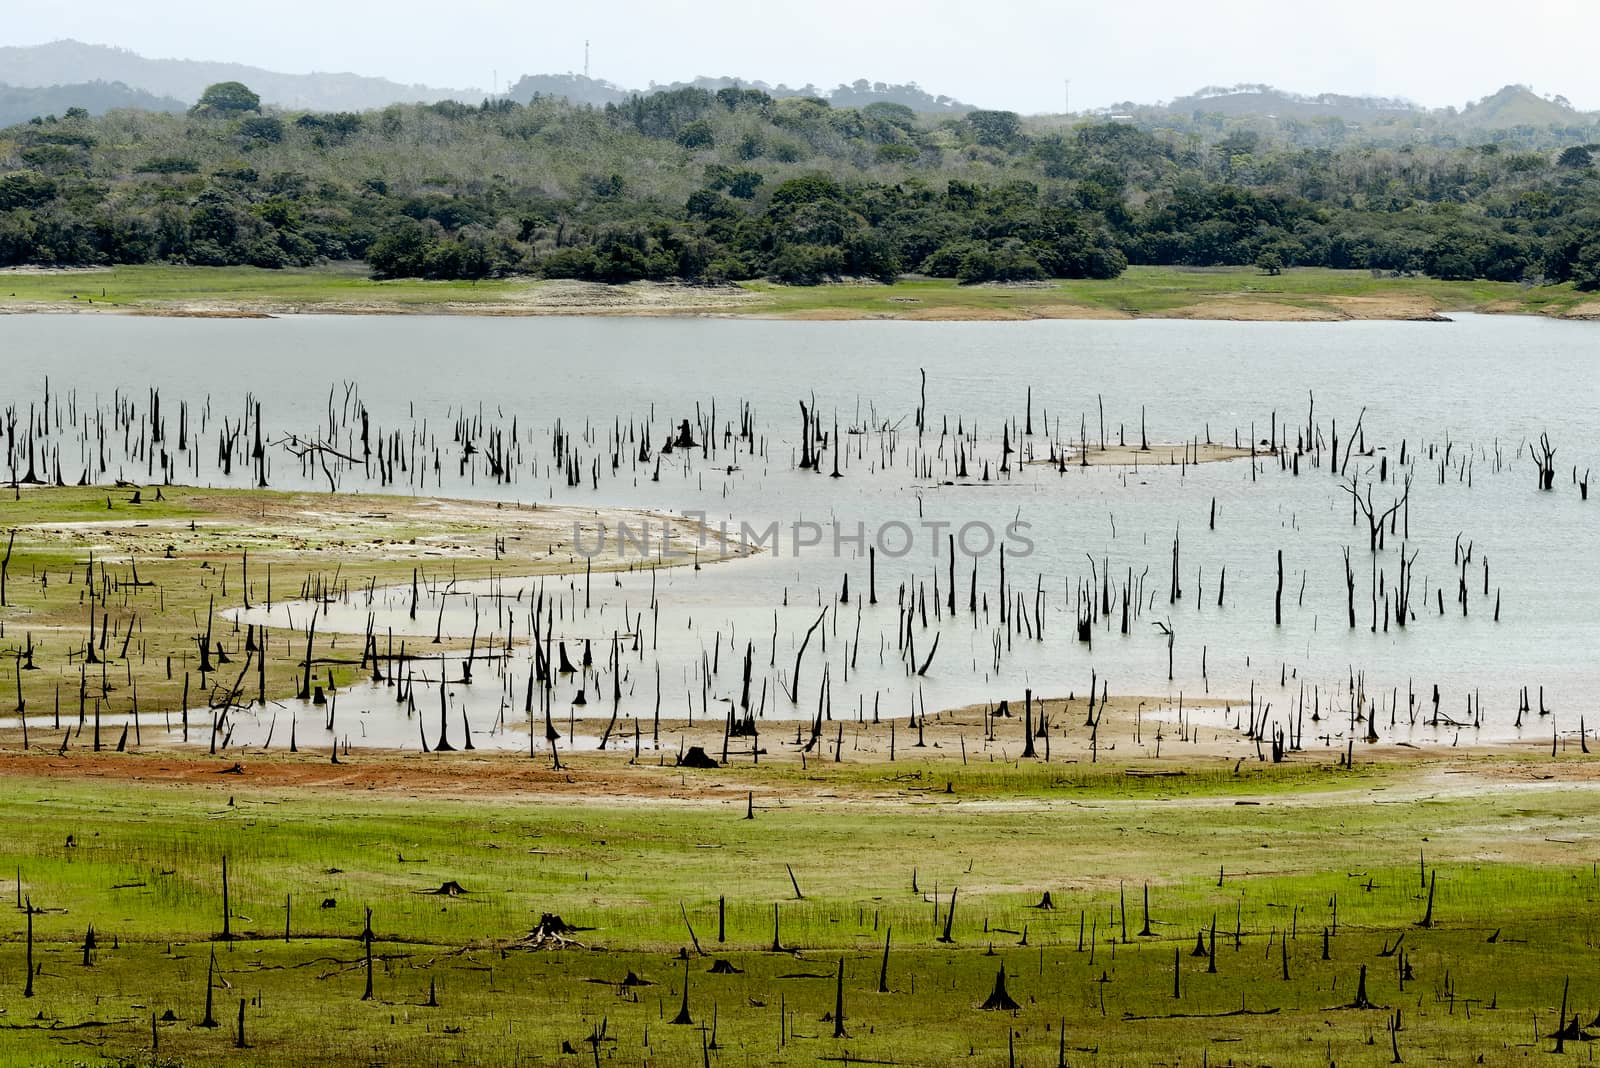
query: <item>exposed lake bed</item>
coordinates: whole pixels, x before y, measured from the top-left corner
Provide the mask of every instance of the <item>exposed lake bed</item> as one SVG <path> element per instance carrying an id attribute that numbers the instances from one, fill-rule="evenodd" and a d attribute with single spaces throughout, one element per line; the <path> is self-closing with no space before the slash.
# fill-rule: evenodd
<path id="1" fill-rule="evenodd" d="M 389 1063 L 422 1063 L 447 1047 L 477 1063 L 520 1063 L 522 1047 L 612 1054 L 635 1042 L 653 1063 L 771 1062 L 1171 1063 L 1173 1048 L 1307 1065 L 1367 1057 L 1381 1007 L 1405 1006 L 1400 1052 L 1517 1063 L 1553 1028 L 1562 977 L 1587 952 L 1546 921 L 1581 914 L 1600 825 L 1590 739 L 1600 730 L 1600 573 L 1586 484 L 1600 418 L 1591 326 L 1520 316 L 1433 322 L 804 322 L 613 318 L 0 316 L 3 368 L 12 462 L 0 690 L 7 866 L 39 932 L 38 1005 L 64 1027 L 91 1026 L 104 1056 L 164 1055 L 278 1064 L 340 1059 L 352 1043 L 383 1044 Z M 249 1013 L 250 1048 L 198 1024 L 208 949 Z M 307 955 L 322 961 L 313 990 L 349 1010 L 324 1028 L 306 1026 Z M 26 1057 L 84 1056 L 44 1029 L 22 1036 Z M 1016 1008 L 984 1012 L 998 969 Z M 846 1006 L 846 1038 L 815 1023 Z"/>

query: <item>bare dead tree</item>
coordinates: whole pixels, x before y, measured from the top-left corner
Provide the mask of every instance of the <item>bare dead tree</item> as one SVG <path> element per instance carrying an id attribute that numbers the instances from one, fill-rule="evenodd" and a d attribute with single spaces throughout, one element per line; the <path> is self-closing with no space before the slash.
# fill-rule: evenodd
<path id="1" fill-rule="evenodd" d="M 1547 433 L 1541 433 L 1537 452 L 1534 445 L 1531 441 L 1528 446 L 1530 454 L 1538 469 L 1538 488 L 1543 491 L 1552 491 L 1555 474 L 1554 459 L 1556 451 L 1550 444 Z"/>
<path id="2" fill-rule="evenodd" d="M 825 619 L 827 612 L 825 607 L 815 622 L 808 628 L 796 657 L 794 674 L 790 687 L 790 694 L 791 702 L 797 703 L 799 691 L 801 662 L 812 635 Z"/>
<path id="3" fill-rule="evenodd" d="M 1355 579 L 1351 565 L 1350 551 L 1347 545 L 1343 550 L 1344 563 L 1347 592 L 1347 605 L 1348 621 L 1350 629 L 1354 629 L 1356 625 L 1355 619 L 1354 598 Z"/>
<path id="4" fill-rule="evenodd" d="M 1371 499 L 1371 483 L 1367 487 L 1366 497 L 1362 496 L 1354 478 L 1343 489 L 1352 496 L 1354 502 L 1366 519 L 1369 527 L 1369 548 L 1371 552 L 1378 552 L 1385 527 L 1408 502 L 1411 480 L 1409 475 L 1404 484 L 1402 495 L 1387 509 L 1381 512 L 1376 511 Z"/>
<path id="5" fill-rule="evenodd" d="M 1169 665 L 1169 681 L 1173 680 L 1173 649 L 1175 637 L 1175 633 L 1170 621 L 1166 622 L 1157 621 L 1152 624 L 1166 636 Z"/>
<path id="6" fill-rule="evenodd" d="M 1409 612 L 1409 604 L 1414 578 L 1414 565 L 1418 553 L 1414 552 L 1407 556 L 1403 544 L 1400 554 L 1400 571 L 1395 600 L 1395 622 L 1400 628 L 1405 628 Z"/>
<path id="7" fill-rule="evenodd" d="M 7 547 L 3 560 L 0 560 L 0 607 L 7 607 L 6 584 L 16 533 L 14 528 L 9 535 Z"/>

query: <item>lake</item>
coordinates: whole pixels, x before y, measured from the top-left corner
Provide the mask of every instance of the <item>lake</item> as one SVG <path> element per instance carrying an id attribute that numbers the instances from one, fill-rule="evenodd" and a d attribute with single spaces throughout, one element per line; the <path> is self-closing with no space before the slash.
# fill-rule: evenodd
<path id="1" fill-rule="evenodd" d="M 832 719 L 887 717 L 1023 696 L 1084 694 L 1092 672 L 1116 693 L 1170 703 L 1179 694 L 1271 702 L 1275 723 L 1315 696 L 1327 722 L 1304 737 L 1346 732 L 1352 678 L 1378 706 L 1383 740 L 1446 745 L 1577 733 L 1580 714 L 1600 720 L 1600 523 L 1573 483 L 1600 457 L 1600 326 L 1520 317 L 1461 316 L 1451 323 L 1359 322 L 1333 324 L 1178 322 L 901 323 L 619 318 L 310 317 L 216 320 L 81 315 L 0 317 L 0 389 L 22 418 L 49 385 L 53 410 L 109 411 L 116 398 L 142 411 L 154 386 L 168 421 L 186 400 L 199 438 L 174 480 L 209 485 L 248 484 L 248 463 L 221 473 L 215 435 L 258 401 L 268 439 L 328 437 L 355 450 L 353 404 L 425 461 L 386 491 L 687 512 L 780 535 L 777 548 L 753 559 L 659 574 L 650 648 L 622 656 L 623 718 L 651 716 L 660 668 L 662 716 L 725 716 L 747 642 L 768 693 L 764 718 L 810 720 L 828 664 Z M 574 649 L 587 638 L 603 668 L 612 633 L 629 634 L 650 602 L 650 576 L 596 579 L 585 611 L 582 579 L 544 584 L 565 593 L 558 633 Z M 528 746 L 517 681 L 527 657 L 498 666 L 496 681 L 450 689 L 483 745 Z M 1162 465 L 1179 442 L 1266 440 L 1273 425 L 1291 453 L 1310 420 L 1323 447 L 1294 473 L 1275 455 L 1196 465 Z M 386 744 L 415 745 L 417 732 L 387 690 L 352 687 L 338 697 L 344 729 Z M 955 617 L 933 604 L 950 596 L 946 534 L 966 530 L 970 549 L 1014 523 L 1027 539 L 1007 548 L 1007 592 L 1025 621 L 1001 626 L 998 551 L 957 555 Z M 1140 594 L 1127 636 L 1112 613 L 1078 641 L 1079 585 L 1106 574 Z M 1141 419 L 1152 450 L 1135 468 L 1016 463 L 1100 439 L 1103 409 L 1106 441 L 1139 442 Z M 1411 625 L 1371 628 L 1374 581 L 1393 590 L 1403 544 L 1414 569 Z M 497 602 L 463 587 L 447 603 L 446 633 L 504 630 Z M 1348 489 L 1352 479 L 1380 514 L 1399 499 L 1409 473 L 1410 499 L 1376 556 Z M 682 419 L 698 427 L 715 407 L 718 455 L 680 448 L 657 464 L 658 448 Z M 327 475 L 270 446 L 268 480 L 274 488 L 328 489 Z M 818 472 L 799 470 L 802 401 L 844 448 L 825 452 Z M 901 587 L 929 602 L 912 626 L 917 665 L 940 640 L 926 676 L 912 673 L 899 653 Z M 869 586 L 864 545 L 909 529 L 911 551 L 877 555 L 876 607 L 857 603 Z M 783 697 L 804 632 L 827 605 L 826 649 L 813 639 L 797 701 Z M 63 478 L 74 482 L 92 456 L 71 425 L 54 426 Z M 152 481 L 149 465 L 113 439 L 104 480 Z M 1556 448 L 1554 491 L 1539 492 L 1527 444 L 1546 432 Z M 380 630 L 431 634 L 435 621 L 409 623 L 400 594 L 379 597 Z M 493 429 L 521 450 L 504 479 L 491 477 L 483 448 Z M 363 631 L 368 604 L 328 605 L 325 626 Z M 1522 687 L 1541 688 L 1554 717 L 1514 721 Z M 578 714 L 610 716 L 611 676 L 602 669 Z M 358 467 L 337 472 L 340 491 L 384 490 Z M 1344 549 L 1350 549 L 1357 627 L 1348 626 Z M 1273 622 L 1278 552 L 1284 554 L 1282 624 Z M 1428 725 L 1434 685 L 1444 714 L 1470 726 Z M 1328 467 L 1336 421 L 1343 478 Z M 746 405 L 754 441 L 736 446 Z M 1170 596 L 1174 540 L 1182 598 Z M 1359 419 L 1359 455 L 1342 455 Z M 651 460 L 640 463 L 638 433 L 650 438 Z M 924 432 L 915 427 L 926 372 Z M 967 612 L 975 567 L 979 613 Z M 1019 450 L 1000 474 L 1004 444 Z"/>

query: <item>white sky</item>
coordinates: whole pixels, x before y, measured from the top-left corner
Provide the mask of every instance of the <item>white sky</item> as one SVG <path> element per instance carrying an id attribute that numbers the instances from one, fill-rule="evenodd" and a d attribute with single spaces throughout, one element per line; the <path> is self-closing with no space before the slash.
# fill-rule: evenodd
<path id="1" fill-rule="evenodd" d="M 632 88 L 709 74 L 828 87 L 860 78 L 918 84 L 975 104 L 1030 112 L 1060 111 L 1067 77 L 1074 110 L 1125 101 L 1167 100 L 1208 84 L 1263 82 L 1301 93 L 1327 91 L 1405 96 L 1431 106 L 1462 105 L 1509 83 L 1530 84 L 1539 94 L 1564 94 L 1579 108 L 1600 110 L 1600 2 L 1591 0 L 1327 0 L 1314 4 L 1285 0 L 928 0 L 918 3 L 808 0 L 798 3 L 718 3 L 711 0 L 521 0 L 366 0 L 268 0 L 257 5 L 188 0 L 5 0 L 0 44 L 35 44 L 63 37 L 126 47 L 149 56 L 237 61 L 288 72 L 348 71 L 446 87 L 488 87 L 497 71 L 501 88 L 521 74 L 582 71 L 584 39 L 592 41 L 591 74 Z"/>

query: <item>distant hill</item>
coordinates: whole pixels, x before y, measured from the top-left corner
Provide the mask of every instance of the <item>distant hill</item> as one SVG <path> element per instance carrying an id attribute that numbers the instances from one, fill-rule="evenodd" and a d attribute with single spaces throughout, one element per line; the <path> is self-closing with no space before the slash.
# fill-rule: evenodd
<path id="1" fill-rule="evenodd" d="M 1208 87 L 1165 104 L 1146 105 L 1124 102 L 1097 114 L 1152 130 L 1171 130 L 1212 140 L 1241 130 L 1303 146 L 1326 147 L 1355 140 L 1375 144 L 1437 144 L 1442 146 L 1507 141 L 1529 148 L 1546 148 L 1588 143 L 1600 137 L 1600 114 L 1577 111 L 1563 96 L 1541 97 L 1526 86 L 1511 85 L 1464 107 L 1428 108 L 1400 98 L 1322 94 L 1309 97 L 1258 84 L 1243 84 L 1226 87 Z"/>
<path id="2" fill-rule="evenodd" d="M 383 107 L 393 103 L 430 102 L 450 98 L 474 103 L 486 95 L 480 90 L 457 90 L 402 84 L 385 79 L 345 73 L 286 74 L 240 64 L 171 59 L 150 59 L 128 50 L 61 39 L 44 45 L 0 47 L 0 83 L 31 89 L 74 83 L 119 82 L 134 89 L 192 104 L 209 84 L 233 80 L 242 81 L 256 91 L 266 103 L 282 107 L 334 111 L 356 111 Z"/>
<path id="3" fill-rule="evenodd" d="M 282 108 L 327 111 L 363 111 L 400 103 L 430 103 L 448 98 L 474 104 L 488 95 L 482 89 L 454 89 L 402 84 L 388 79 L 345 73 L 289 74 L 241 64 L 177 59 L 151 59 L 125 49 L 67 39 L 34 46 L 0 46 L 0 83 L 29 90 L 84 83 L 120 83 L 133 91 L 192 105 L 209 85 L 224 81 L 241 81 L 258 93 L 264 103 Z M 862 79 L 824 91 L 810 84 L 797 88 L 729 77 L 698 77 L 692 80 L 632 89 L 580 74 L 525 74 L 503 95 L 522 104 L 537 96 L 596 106 L 622 102 L 630 97 L 691 86 L 711 90 L 732 87 L 757 88 L 775 97 L 814 97 L 838 106 L 860 107 L 879 102 L 900 104 L 920 113 L 962 114 L 973 108 L 949 96 L 930 94 L 914 83 L 890 84 Z M 131 99 L 125 106 L 170 110 L 166 104 Z M 23 118 L 40 113 L 36 107 Z"/>
<path id="4" fill-rule="evenodd" d="M 160 96 L 116 82 L 94 82 L 43 87 L 22 87 L 0 84 L 0 127 L 21 123 L 35 117 L 61 116 L 70 108 L 79 107 L 95 116 L 111 110 L 128 108 L 162 112 L 182 112 L 189 106 L 173 97 Z"/>
<path id="5" fill-rule="evenodd" d="M 860 107 L 879 102 L 903 105 L 919 113 L 962 114 L 974 108 L 948 96 L 930 94 L 914 83 L 889 84 L 862 79 L 848 85 L 841 84 L 831 90 L 822 90 L 810 84 L 798 88 L 730 77 L 697 77 L 691 80 L 662 84 L 653 83 L 644 90 L 628 89 L 610 82 L 572 74 L 525 75 L 510 87 L 506 95 L 519 103 L 526 103 L 535 96 L 565 99 L 573 103 L 601 106 L 621 102 L 629 97 L 692 87 L 714 92 L 726 88 L 758 89 L 776 98 L 807 97 L 826 100 L 832 105 L 842 107 Z"/>
<path id="6" fill-rule="evenodd" d="M 606 81 L 569 73 L 553 74 L 524 75 L 507 90 L 506 97 L 524 105 L 535 97 L 563 99 L 575 104 L 598 106 L 620 102 L 632 95 L 631 91 Z"/>
<path id="7" fill-rule="evenodd" d="M 1525 86 L 1511 85 L 1462 108 L 1428 108 L 1401 98 L 1336 94 L 1301 95 L 1259 83 L 1207 87 L 1166 103 L 1142 104 L 1126 102 L 1092 113 L 1155 129 L 1170 129 L 1211 137 L 1242 125 L 1265 135 L 1281 134 L 1296 144 L 1322 144 L 1355 137 L 1379 143 L 1430 141 L 1446 144 L 1487 137 L 1501 141 L 1513 131 L 1520 140 L 1585 143 L 1600 129 L 1600 115 L 1577 111 L 1562 97 L 1541 97 Z M 447 89 L 346 73 L 288 74 L 235 63 L 148 58 L 125 49 L 61 39 L 44 45 L 0 47 L 0 122 L 13 122 L 79 105 L 95 113 L 117 107 L 169 110 L 194 103 L 208 85 L 223 81 L 244 81 L 270 106 L 318 111 L 366 111 L 398 103 L 428 103 L 451 99 L 474 105 L 489 95 L 480 89 Z M 692 87 L 714 92 L 727 88 L 757 89 L 777 98 L 816 98 L 837 107 L 861 108 L 878 102 L 904 106 L 919 114 L 961 116 L 975 107 L 948 96 L 930 93 L 915 83 L 893 84 L 862 79 L 825 90 L 811 83 L 797 87 L 720 75 L 632 88 L 583 74 L 524 74 L 502 95 L 521 104 L 537 97 L 599 107 L 654 93 Z"/>
<path id="8" fill-rule="evenodd" d="M 841 84 L 825 95 L 833 106 L 861 108 L 873 103 L 888 103 L 902 105 L 923 113 L 964 113 L 978 109 L 974 106 L 944 95 L 931 95 L 914 83 L 898 84 L 869 83 L 862 79 L 848 85 Z"/>
<path id="9" fill-rule="evenodd" d="M 1177 113 L 1203 112 L 1235 116 L 1257 116 L 1306 120 L 1335 117 L 1351 121 L 1362 121 L 1380 117 L 1394 117 L 1425 114 L 1427 109 L 1403 99 L 1353 96 L 1329 93 L 1312 96 L 1291 93 L 1265 85 L 1239 85 L 1231 87 L 1208 87 L 1188 96 L 1175 99 L 1165 109 Z"/>
<path id="10" fill-rule="evenodd" d="M 1592 121 L 1592 117 L 1576 110 L 1562 96 L 1546 100 L 1522 85 L 1511 85 L 1466 107 L 1457 118 L 1459 125 L 1474 129 L 1508 129 L 1520 126 L 1533 127 L 1564 126 Z"/>

